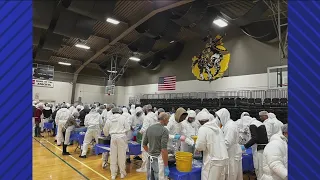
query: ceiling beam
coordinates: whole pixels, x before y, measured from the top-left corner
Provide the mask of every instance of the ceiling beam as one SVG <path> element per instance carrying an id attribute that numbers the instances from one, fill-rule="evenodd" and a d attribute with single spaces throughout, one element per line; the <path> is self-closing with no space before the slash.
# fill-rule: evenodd
<path id="1" fill-rule="evenodd" d="M 81 65 L 75 73 L 75 75 L 80 73 L 83 68 L 88 64 L 98 57 L 107 50 L 113 45 L 123 38 L 127 35 L 137 27 L 152 17 L 158 13 L 174 8 L 194 1 L 196 0 L 185 0 L 183 1 L 179 1 L 163 7 L 154 10 L 141 19 L 137 22 L 131 26 L 118 36 L 110 42 L 110 43 L 100 50 L 83 64 L 84 65 Z"/>

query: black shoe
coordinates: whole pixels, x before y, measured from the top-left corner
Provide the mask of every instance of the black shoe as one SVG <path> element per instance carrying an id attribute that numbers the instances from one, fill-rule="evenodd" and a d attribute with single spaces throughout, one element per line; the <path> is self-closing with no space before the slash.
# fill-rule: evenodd
<path id="1" fill-rule="evenodd" d="M 63 152 L 62 155 L 72 155 L 68 152 Z"/>
<path id="2" fill-rule="evenodd" d="M 54 142 L 57 142 L 57 140 L 54 140 Z"/>
<path id="3" fill-rule="evenodd" d="M 131 163 L 131 159 L 129 158 L 127 158 L 126 161 L 127 163 Z"/>
<path id="4" fill-rule="evenodd" d="M 82 156 L 80 154 L 79 158 L 87 158 L 86 155 Z"/>
<path id="5" fill-rule="evenodd" d="M 54 134 L 50 137 L 55 137 L 57 135 Z"/>
<path id="6" fill-rule="evenodd" d="M 137 160 L 142 160 L 139 156 L 135 156 L 134 159 Z"/>

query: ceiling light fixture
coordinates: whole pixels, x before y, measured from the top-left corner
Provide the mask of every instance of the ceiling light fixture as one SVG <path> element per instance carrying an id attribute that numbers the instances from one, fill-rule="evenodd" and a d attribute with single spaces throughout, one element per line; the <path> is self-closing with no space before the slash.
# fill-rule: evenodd
<path id="1" fill-rule="evenodd" d="M 72 64 L 70 63 L 62 62 L 58 62 L 58 64 L 63 65 L 70 66 Z"/>
<path id="2" fill-rule="evenodd" d="M 228 25 L 227 21 L 221 18 L 217 18 L 212 22 L 215 24 L 220 27 L 224 27 L 228 26 Z"/>
<path id="3" fill-rule="evenodd" d="M 79 48 L 85 49 L 89 50 L 87 49 L 90 49 L 90 47 L 86 45 L 82 44 L 76 44 L 75 46 Z"/>
<path id="4" fill-rule="evenodd" d="M 108 71 L 106 72 L 113 73 L 117 73 L 117 71 L 106 70 Z"/>
<path id="5" fill-rule="evenodd" d="M 135 61 L 140 61 L 142 59 L 135 57 L 131 57 L 128 59 Z"/>
<path id="6" fill-rule="evenodd" d="M 120 21 L 110 18 L 107 18 L 106 22 L 107 21 L 108 22 L 116 25 L 120 23 Z"/>
<path id="7" fill-rule="evenodd" d="M 173 40 L 169 42 L 171 43 L 170 44 L 174 43 L 176 41 Z"/>

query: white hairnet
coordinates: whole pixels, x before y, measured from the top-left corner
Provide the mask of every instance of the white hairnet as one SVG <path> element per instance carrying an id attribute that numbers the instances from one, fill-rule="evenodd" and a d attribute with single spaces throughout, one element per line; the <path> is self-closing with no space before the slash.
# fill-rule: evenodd
<path id="1" fill-rule="evenodd" d="M 241 118 L 245 116 L 249 116 L 251 115 L 247 112 L 243 112 L 240 117 Z"/>
<path id="2" fill-rule="evenodd" d="M 196 114 L 197 114 L 201 111 L 198 109 L 195 110 Z"/>
<path id="3" fill-rule="evenodd" d="M 126 108 L 122 108 L 122 112 L 124 113 L 128 113 L 128 109 Z"/>
<path id="4" fill-rule="evenodd" d="M 66 103 L 67 108 L 69 108 L 71 105 L 68 103 Z"/>
<path id="5" fill-rule="evenodd" d="M 210 119 L 208 118 L 210 118 L 208 113 L 204 111 L 200 111 L 196 116 L 196 120 L 201 121 L 206 121 Z"/>
<path id="6" fill-rule="evenodd" d="M 147 104 L 145 108 L 147 109 L 145 110 L 152 110 L 152 106 L 153 105 L 149 104 L 148 105 Z"/>
<path id="7" fill-rule="evenodd" d="M 78 116 L 79 118 L 79 112 L 78 111 L 74 111 L 72 114 L 73 116 L 77 118 Z"/>
<path id="8" fill-rule="evenodd" d="M 86 105 L 84 105 L 83 109 L 90 109 L 90 107 L 87 103 Z"/>
<path id="9" fill-rule="evenodd" d="M 131 106 L 131 109 L 135 109 L 135 105 L 133 103 Z"/>
<path id="10" fill-rule="evenodd" d="M 259 116 L 268 116 L 268 112 L 266 111 L 260 111 L 259 114 Z"/>
<path id="11" fill-rule="evenodd" d="M 105 108 L 105 106 L 104 105 L 100 105 L 99 108 L 100 109 L 104 110 Z"/>
<path id="12" fill-rule="evenodd" d="M 225 108 L 223 108 L 219 110 L 216 112 L 216 114 L 219 118 L 221 122 L 222 125 L 224 126 L 227 122 L 228 121 L 230 120 L 230 112 Z"/>
<path id="13" fill-rule="evenodd" d="M 277 117 L 276 116 L 274 113 L 268 113 L 268 117 L 269 119 L 273 119 Z"/>
<path id="14" fill-rule="evenodd" d="M 41 102 L 37 104 L 36 107 L 39 108 L 44 108 L 44 104 Z"/>
<path id="15" fill-rule="evenodd" d="M 158 111 L 159 115 L 161 112 L 165 112 L 165 110 L 163 108 L 159 108 Z"/>
<path id="16" fill-rule="evenodd" d="M 191 110 L 189 110 L 188 113 L 188 117 L 195 118 L 197 115 L 195 111 Z"/>
<path id="17" fill-rule="evenodd" d="M 143 112 L 143 109 L 140 107 L 136 107 L 135 111 L 136 109 L 136 112 Z"/>
<path id="18" fill-rule="evenodd" d="M 283 133 L 288 133 L 288 124 L 284 124 L 281 129 Z"/>
<path id="19" fill-rule="evenodd" d="M 115 107 L 114 104 L 107 104 L 107 109 L 111 109 Z"/>
<path id="20" fill-rule="evenodd" d="M 32 103 L 34 106 L 37 105 L 38 102 L 37 101 L 33 101 Z"/>
<path id="21" fill-rule="evenodd" d="M 82 109 L 82 106 L 81 105 L 77 105 L 76 108 L 77 109 Z"/>
<path id="22" fill-rule="evenodd" d="M 67 104 L 63 104 L 62 103 L 61 108 L 67 108 L 68 107 Z"/>

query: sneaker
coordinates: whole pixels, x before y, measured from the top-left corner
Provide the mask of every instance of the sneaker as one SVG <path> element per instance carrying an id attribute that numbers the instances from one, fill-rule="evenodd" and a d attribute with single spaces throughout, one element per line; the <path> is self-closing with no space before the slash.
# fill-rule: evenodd
<path id="1" fill-rule="evenodd" d="M 123 179 L 127 176 L 123 174 L 121 174 L 120 178 Z"/>
<path id="2" fill-rule="evenodd" d="M 82 156 L 80 154 L 79 158 L 87 158 L 86 155 Z"/>
<path id="3" fill-rule="evenodd" d="M 108 165 L 109 164 L 105 161 L 106 162 L 102 162 L 102 168 L 105 169 Z"/>
<path id="4" fill-rule="evenodd" d="M 135 171 L 137 172 L 142 172 L 140 173 L 144 172 L 148 172 L 144 169 L 140 168 Z"/>
<path id="5" fill-rule="evenodd" d="M 126 161 L 127 163 L 131 163 L 131 162 L 130 158 L 127 158 Z"/>
<path id="6" fill-rule="evenodd" d="M 114 180 L 116 179 L 116 176 L 112 176 L 111 179 Z"/>
<path id="7" fill-rule="evenodd" d="M 62 155 L 72 155 L 68 152 L 63 152 Z"/>

